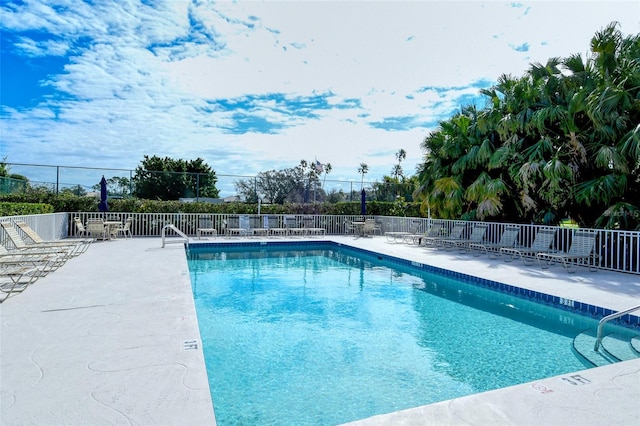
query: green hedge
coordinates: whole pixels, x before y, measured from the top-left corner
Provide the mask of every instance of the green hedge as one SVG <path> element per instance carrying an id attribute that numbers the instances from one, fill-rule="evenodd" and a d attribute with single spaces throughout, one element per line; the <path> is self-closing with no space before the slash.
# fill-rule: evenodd
<path id="1" fill-rule="evenodd" d="M 40 214 L 54 213 L 54 208 L 51 204 L 37 203 L 20 203 L 4 202 L 0 202 L 0 216 L 6 216 L 29 215 Z"/>
<path id="2" fill-rule="evenodd" d="M 130 199 L 110 199 L 109 204 L 110 212 L 149 213 L 199 213 L 222 214 L 257 214 L 258 205 L 238 202 L 216 204 L 201 202 L 186 203 L 178 201 L 165 201 Z M 3 210 L 19 212 L 11 213 L 2 212 L 2 215 L 31 214 L 59 212 L 98 212 L 98 199 L 91 197 L 80 197 L 69 195 L 56 196 L 55 194 L 1 194 L 0 199 L 0 205 L 6 204 Z M 292 204 L 278 205 L 262 204 L 260 213 L 265 214 L 311 214 L 334 215 L 359 215 L 361 211 L 360 202 L 342 202 L 338 203 Z M 367 205 L 367 214 L 372 215 L 418 217 L 422 216 L 418 203 L 369 201 Z"/>

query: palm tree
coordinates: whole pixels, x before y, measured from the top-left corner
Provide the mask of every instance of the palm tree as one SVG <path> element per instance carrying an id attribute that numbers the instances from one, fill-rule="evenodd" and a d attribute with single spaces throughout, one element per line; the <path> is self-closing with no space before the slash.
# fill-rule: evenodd
<path id="1" fill-rule="evenodd" d="M 594 36 L 591 42 L 592 55 L 585 61 L 577 54 L 563 59 L 551 58 L 545 63 L 532 64 L 522 77 L 502 75 L 495 86 L 481 91 L 488 99 L 486 108 L 464 107 L 427 136 L 421 145 L 425 153 L 425 161 L 418 168 L 418 186 L 413 196 L 440 217 L 463 218 L 499 217 L 503 219 L 555 223 L 568 215 L 584 225 L 603 224 L 607 226 L 639 226 L 637 201 L 640 196 L 640 102 L 640 35 L 623 37 L 615 22 Z M 634 219 L 625 221 L 610 219 L 623 214 Z"/>
<path id="2" fill-rule="evenodd" d="M 585 98 L 585 112 L 591 123 L 591 131 L 586 147 L 591 167 L 577 186 L 575 195 L 577 202 L 591 208 L 582 209 L 596 217 L 595 223 L 608 226 L 639 226 L 640 222 L 635 214 L 638 208 L 637 201 L 640 195 L 638 189 L 640 158 L 640 106 L 637 100 L 640 94 L 640 35 L 624 37 L 617 28 L 617 23 L 612 23 L 594 36 L 591 42 L 592 56 L 588 62 L 588 69 L 594 86 Z M 616 218 L 636 218 L 623 224 L 616 222 Z"/>

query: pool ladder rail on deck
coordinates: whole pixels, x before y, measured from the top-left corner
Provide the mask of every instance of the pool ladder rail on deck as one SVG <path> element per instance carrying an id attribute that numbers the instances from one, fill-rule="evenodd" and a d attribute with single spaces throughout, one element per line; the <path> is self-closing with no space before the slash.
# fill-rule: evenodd
<path id="1" fill-rule="evenodd" d="M 186 244 L 188 250 L 189 246 L 189 241 L 190 241 L 189 237 L 185 234 L 173 224 L 167 224 L 162 229 L 162 248 L 164 248 L 165 244 L 176 243 L 182 243 Z M 176 233 L 180 238 L 174 238 L 166 239 L 166 232 L 169 228 Z"/>
<path id="2" fill-rule="evenodd" d="M 602 342 L 604 326 L 608 322 L 632 312 L 640 309 L 640 305 L 635 306 L 626 310 L 617 312 L 604 317 L 598 323 L 596 340 L 594 348 L 594 352 L 598 352 Z"/>
<path id="3" fill-rule="evenodd" d="M 640 330 L 633 328 L 626 328 L 613 330 L 605 335 L 604 331 L 605 325 L 609 322 L 624 315 L 634 311 L 640 309 L 640 304 L 638 306 L 606 316 L 600 320 L 596 328 L 590 328 L 579 333 L 573 340 L 573 348 L 580 357 L 591 365 L 597 367 L 619 362 L 640 358 Z"/>

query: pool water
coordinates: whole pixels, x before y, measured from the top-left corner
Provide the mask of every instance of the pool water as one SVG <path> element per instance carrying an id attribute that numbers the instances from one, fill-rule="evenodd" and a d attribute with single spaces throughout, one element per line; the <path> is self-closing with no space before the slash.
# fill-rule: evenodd
<path id="1" fill-rule="evenodd" d="M 255 249 L 245 246 L 237 249 L 195 251 L 190 254 L 189 265 L 196 308 L 216 418 L 218 425 L 332 425 L 588 368 L 572 351 L 572 339 L 583 330 L 597 327 L 595 320 L 406 266 L 396 264 L 344 248 L 307 250 L 272 249 L 264 246 Z"/>

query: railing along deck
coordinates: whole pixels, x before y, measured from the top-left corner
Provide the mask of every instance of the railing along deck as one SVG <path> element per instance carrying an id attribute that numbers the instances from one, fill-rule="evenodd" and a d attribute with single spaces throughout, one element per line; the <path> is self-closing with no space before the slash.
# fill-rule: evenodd
<path id="1" fill-rule="evenodd" d="M 132 218 L 131 231 L 134 237 L 161 237 L 163 226 L 173 225 L 187 236 L 196 237 L 198 228 L 216 229 L 218 235 L 224 235 L 224 227 L 238 228 L 241 215 L 247 217 L 251 228 L 280 228 L 292 218 L 301 227 L 326 229 L 326 235 L 343 235 L 349 232 L 348 222 L 362 220 L 361 215 L 340 215 L 248 214 L 150 213 L 131 213 L 117 212 L 111 213 L 79 212 L 5 217 L 0 220 L 24 220 L 45 239 L 56 239 L 75 236 L 73 217 L 79 217 L 84 224 L 90 218 L 98 217 L 108 220 L 118 220 L 124 222 L 128 217 Z M 640 274 L 640 232 L 596 229 L 598 235 L 594 255 L 594 262 L 601 269 L 636 274 Z M 530 246 L 539 229 L 550 228 L 556 231 L 553 249 L 557 251 L 567 251 L 571 244 L 573 234 L 577 229 L 537 225 L 488 222 L 489 226 L 485 241 L 493 243 L 498 242 L 502 233 L 507 226 L 519 226 L 520 230 L 517 244 L 521 246 Z M 382 233 L 395 232 L 423 233 L 430 229 L 432 223 L 439 221 L 445 231 L 452 228 L 455 223 L 467 224 L 467 229 L 471 229 L 474 222 L 408 217 L 366 216 L 374 218 Z M 4 245 L 8 244 L 5 235 L 0 232 L 0 240 Z"/>

